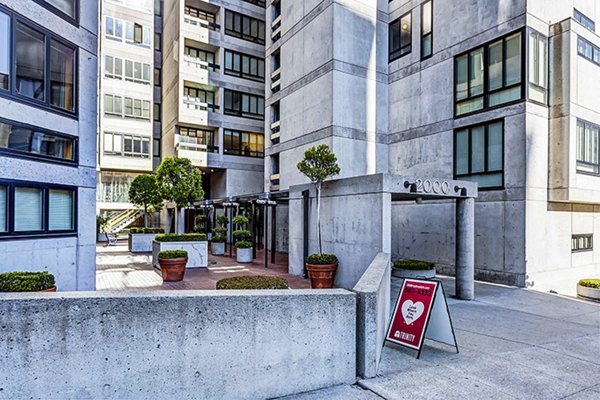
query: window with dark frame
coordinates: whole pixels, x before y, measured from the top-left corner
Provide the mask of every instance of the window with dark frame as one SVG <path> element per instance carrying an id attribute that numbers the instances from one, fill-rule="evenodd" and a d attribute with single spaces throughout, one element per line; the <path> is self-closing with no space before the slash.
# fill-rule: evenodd
<path id="1" fill-rule="evenodd" d="M 600 126 L 583 120 L 578 119 L 576 127 L 576 137 L 577 143 L 576 148 L 577 172 L 581 172 L 598 175 L 600 174 Z"/>
<path id="2" fill-rule="evenodd" d="M 433 1 L 429 0 L 421 5 L 421 59 L 425 59 L 431 56 L 433 52 Z"/>
<path id="3" fill-rule="evenodd" d="M 54 185 L 29 182 L 4 180 L 0 179 L 0 239 L 7 238 L 13 239 L 19 236 L 34 237 L 41 236 L 56 236 L 76 233 L 77 219 L 77 188 L 72 186 Z"/>
<path id="4" fill-rule="evenodd" d="M 600 48 L 592 44 L 586 40 L 581 37 L 578 37 L 578 54 L 583 57 L 592 62 L 600 66 Z"/>
<path id="5" fill-rule="evenodd" d="M 264 97 L 225 89 L 224 94 L 225 97 L 224 102 L 224 112 L 226 115 L 230 115 L 263 120 L 264 118 Z"/>
<path id="6" fill-rule="evenodd" d="M 455 57 L 455 116 L 462 116 L 494 107 L 522 100 L 523 96 L 523 86 L 524 76 L 522 43 L 523 39 L 522 32 L 508 34 L 508 35 Z"/>
<path id="7" fill-rule="evenodd" d="M 578 22 L 589 30 L 593 32 L 595 32 L 595 22 L 576 9 L 574 9 L 574 14 L 573 18 Z"/>
<path id="8" fill-rule="evenodd" d="M 226 129 L 224 131 L 224 154 L 229 155 L 234 155 L 250 157 L 264 157 L 264 135 L 261 133 L 245 132 Z"/>
<path id="9" fill-rule="evenodd" d="M 185 6 L 184 10 L 184 14 L 196 18 L 203 20 L 209 23 L 209 25 L 212 29 L 219 26 L 215 23 L 216 19 L 215 14 L 189 6 Z"/>
<path id="10" fill-rule="evenodd" d="M 202 145 L 206 145 L 209 152 L 213 152 L 218 153 L 219 147 L 215 145 L 215 134 L 214 130 L 193 128 L 179 126 L 175 129 L 182 138 L 186 143 L 192 143 Z"/>
<path id="11" fill-rule="evenodd" d="M 225 68 L 224 70 L 225 74 L 229 75 L 257 81 L 264 82 L 265 74 L 265 63 L 264 59 L 257 57 L 230 50 L 225 50 Z"/>
<path id="12" fill-rule="evenodd" d="M 265 44 L 265 25 L 264 21 L 229 10 L 225 10 L 225 34 L 260 44 Z"/>
<path id="13" fill-rule="evenodd" d="M 216 57 L 215 53 L 207 50 L 201 49 L 186 45 L 184 49 L 185 55 L 193 59 L 199 60 L 208 63 L 208 68 L 213 71 L 214 71 L 220 67 L 215 63 Z M 207 68 L 203 67 L 205 69 Z"/>
<path id="14" fill-rule="evenodd" d="M 187 96 L 192 99 L 197 99 L 202 103 L 206 103 L 208 107 L 214 111 L 219 108 L 215 101 L 215 92 L 208 90 L 200 88 L 189 86 L 184 86 L 184 96 Z"/>
<path id="15" fill-rule="evenodd" d="M 411 52 L 412 50 L 412 24 L 411 20 L 412 16 L 411 12 L 407 13 L 389 24 L 389 63 Z"/>
<path id="16" fill-rule="evenodd" d="M 477 182 L 480 189 L 501 189 L 504 184 L 503 166 L 504 160 L 504 143 L 503 120 L 499 120 L 483 124 L 462 128 L 454 130 L 454 175 L 455 179 Z"/>
<path id="17" fill-rule="evenodd" d="M 56 14 L 60 16 L 64 19 L 72 23 L 77 23 L 79 15 L 78 16 L 79 8 L 79 0 L 35 0 L 36 2 L 45 6 Z"/>
<path id="18" fill-rule="evenodd" d="M 576 234 L 572 236 L 572 252 L 576 252 L 591 251 L 593 250 L 593 234 Z"/>

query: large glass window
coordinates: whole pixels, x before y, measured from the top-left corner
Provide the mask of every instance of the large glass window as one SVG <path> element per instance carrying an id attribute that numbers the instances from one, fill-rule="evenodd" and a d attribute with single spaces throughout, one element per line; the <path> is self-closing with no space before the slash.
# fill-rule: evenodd
<path id="1" fill-rule="evenodd" d="M 545 104 L 547 103 L 547 68 L 548 63 L 547 52 L 547 38 L 544 36 L 536 32 L 530 32 L 529 37 L 529 99 Z"/>
<path id="2" fill-rule="evenodd" d="M 412 48 L 412 29 L 411 14 L 410 12 L 389 24 L 389 60 L 390 62 L 411 52 Z"/>
<path id="3" fill-rule="evenodd" d="M 264 59 L 244 54 L 229 50 L 226 50 L 225 55 L 225 74 L 231 75 L 253 80 L 264 82 L 265 72 L 265 66 Z"/>
<path id="4" fill-rule="evenodd" d="M 254 42 L 261 44 L 265 44 L 265 22 L 236 12 L 226 10 L 225 17 L 225 33 L 232 36 L 238 37 L 242 39 Z"/>
<path id="5" fill-rule="evenodd" d="M 197 18 L 208 22 L 210 27 L 215 27 L 215 23 L 216 19 L 215 14 L 202 10 L 189 6 L 185 6 L 184 11 L 185 14 L 195 18 Z"/>
<path id="6" fill-rule="evenodd" d="M 75 162 L 75 151 L 77 144 L 77 139 L 70 137 L 56 134 L 42 130 L 38 128 L 28 127 L 20 124 L 16 125 L 8 121 L 0 120 L 0 152 L 5 152 L 16 155 L 40 157 L 63 161 Z"/>
<path id="7" fill-rule="evenodd" d="M 126 157 L 141 158 L 150 158 L 150 138 L 142 136 L 122 133 L 110 132 L 104 132 L 104 143 L 103 147 L 105 155 L 114 155 Z"/>
<path id="8" fill-rule="evenodd" d="M 150 120 L 150 112 L 151 102 L 147 100 L 137 99 L 126 97 L 117 96 L 109 94 L 104 94 L 104 113 L 107 115 L 112 115 L 129 118 L 139 118 L 141 119 Z"/>
<path id="9" fill-rule="evenodd" d="M 454 161 L 454 175 L 456 179 L 467 180 L 477 182 L 480 188 L 501 188 L 503 185 L 503 164 L 504 160 L 503 151 L 503 121 L 496 121 L 487 124 L 458 129 L 454 132 L 454 146 L 455 150 Z"/>
<path id="10" fill-rule="evenodd" d="M 74 229 L 74 195 L 72 191 L 68 190 L 63 190 L 49 189 L 49 204 L 48 208 L 49 222 L 49 231 L 69 231 Z"/>
<path id="11" fill-rule="evenodd" d="M 244 132 L 225 129 L 224 132 L 224 153 L 230 155 L 237 155 L 251 157 L 264 157 L 264 135 L 261 133 Z"/>
<path id="12" fill-rule="evenodd" d="M 261 96 L 252 95 L 227 89 L 225 89 L 224 110 L 225 114 L 257 119 L 264 119 L 264 98 Z"/>
<path id="13" fill-rule="evenodd" d="M 50 101 L 53 106 L 69 111 L 73 112 L 75 105 L 75 94 L 74 90 L 75 76 L 75 50 L 52 39 L 50 50 Z"/>
<path id="14" fill-rule="evenodd" d="M 177 130 L 181 136 L 180 141 L 185 143 L 189 143 L 205 145 L 208 147 L 208 151 L 213 152 L 218 152 L 219 147 L 215 145 L 215 135 L 214 131 L 205 129 L 190 128 L 186 127 L 178 127 Z"/>
<path id="15" fill-rule="evenodd" d="M 9 89 L 10 75 L 10 68 L 11 64 L 10 60 L 11 36 L 11 25 L 10 16 L 4 13 L 0 12 L 0 89 Z"/>
<path id="16" fill-rule="evenodd" d="M 433 1 L 429 0 L 422 4 L 421 9 L 421 58 L 424 59 L 429 57 L 432 55 L 433 37 Z"/>
<path id="17" fill-rule="evenodd" d="M 518 32 L 507 36 L 484 46 L 474 49 L 455 58 L 455 114 L 459 116 L 522 99 L 522 83 L 523 79 L 522 56 L 522 33 Z"/>
<path id="18" fill-rule="evenodd" d="M 586 40 L 578 36 L 578 54 L 581 56 L 598 65 L 600 65 L 600 48 L 592 44 Z"/>
<path id="19" fill-rule="evenodd" d="M 29 27 L 20 22 L 17 22 L 15 43 L 16 53 L 16 91 L 20 94 L 33 99 L 44 101 L 46 92 L 44 84 L 45 80 L 45 38 L 44 34 Z"/>
<path id="20" fill-rule="evenodd" d="M 75 20 L 77 16 L 77 10 L 78 0 L 43 0 L 52 6 L 62 13 Z"/>
<path id="21" fill-rule="evenodd" d="M 215 62 L 216 57 L 215 53 L 205 50 L 196 48 L 189 46 L 185 46 L 185 55 L 193 61 L 202 61 L 208 63 L 208 67 L 213 71 L 218 68 Z M 205 69 L 207 67 L 202 67 Z"/>
<path id="22" fill-rule="evenodd" d="M 600 126 L 581 120 L 577 120 L 577 144 L 576 149 L 577 157 L 577 171 L 596 174 L 600 174 Z"/>
<path id="23" fill-rule="evenodd" d="M 14 192 L 14 230 L 17 232 L 30 232 L 41 231 L 44 229 L 43 222 L 44 211 L 43 206 L 43 193 L 42 189 L 25 187 L 15 187 Z"/>
<path id="24" fill-rule="evenodd" d="M 593 32 L 595 32 L 595 22 L 576 9 L 574 9 L 574 19 L 582 25 Z"/>

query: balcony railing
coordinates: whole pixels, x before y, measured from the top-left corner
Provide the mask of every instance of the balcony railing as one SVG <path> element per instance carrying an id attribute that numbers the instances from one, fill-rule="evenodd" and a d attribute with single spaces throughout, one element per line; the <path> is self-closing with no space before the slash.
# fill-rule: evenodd
<path id="1" fill-rule="evenodd" d="M 184 17 L 184 22 L 197 27 L 206 28 L 215 31 L 220 31 L 220 25 L 213 22 L 212 22 L 195 17 L 191 16 L 192 15 L 185 14 Z"/>
<path id="2" fill-rule="evenodd" d="M 220 66 L 216 64 L 212 63 L 210 63 L 199 58 L 193 57 L 189 55 L 185 54 L 187 55 L 184 55 L 184 62 L 185 62 L 187 66 L 198 69 L 213 70 L 211 71 L 219 70 Z"/>
<path id="3" fill-rule="evenodd" d="M 192 97 L 188 95 L 184 95 L 183 103 L 185 104 L 188 109 L 192 109 L 204 111 L 210 110 L 211 111 L 216 112 L 220 109 L 219 105 L 215 104 L 209 104 L 205 102 L 201 101 L 201 99 L 196 97 Z"/>
<path id="4" fill-rule="evenodd" d="M 271 82 L 272 80 L 271 86 L 272 92 L 275 93 L 280 90 L 280 83 L 281 83 L 280 79 L 281 71 L 281 67 L 272 72 L 271 77 Z"/>

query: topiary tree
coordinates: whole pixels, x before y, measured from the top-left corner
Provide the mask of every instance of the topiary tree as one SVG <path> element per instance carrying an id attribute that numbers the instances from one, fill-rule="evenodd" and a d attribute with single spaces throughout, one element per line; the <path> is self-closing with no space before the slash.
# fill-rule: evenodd
<path id="1" fill-rule="evenodd" d="M 340 168 L 337 162 L 337 158 L 328 145 L 322 144 L 321 145 L 312 147 L 305 152 L 304 159 L 297 164 L 298 170 L 303 174 L 308 177 L 311 182 L 315 187 L 317 194 L 317 223 L 316 225 L 319 250 L 319 254 L 323 254 L 322 249 L 322 245 L 320 221 L 320 208 L 322 183 L 327 179 L 340 173 Z"/>
<path id="2" fill-rule="evenodd" d="M 156 210 L 161 210 L 163 203 L 163 198 L 160 192 L 155 175 L 147 174 L 142 174 L 135 177 L 131 184 L 129 191 L 129 199 L 135 206 L 144 208 L 144 228 L 148 227 L 148 209 L 152 208 Z"/>
<path id="3" fill-rule="evenodd" d="M 157 169 L 157 181 L 162 198 L 167 201 L 174 202 L 176 206 L 175 219 L 176 232 L 178 233 L 178 217 L 179 209 L 201 200 L 204 198 L 204 192 L 202 188 L 202 172 L 197 168 L 192 165 L 190 160 L 185 158 L 165 158 Z"/>
<path id="4" fill-rule="evenodd" d="M 248 248 L 252 247 L 252 233 L 246 228 L 249 223 L 249 218 L 243 215 L 238 215 L 232 219 L 232 224 L 242 227 L 241 229 L 235 230 L 232 234 L 236 239 L 236 247 L 241 248 Z"/>

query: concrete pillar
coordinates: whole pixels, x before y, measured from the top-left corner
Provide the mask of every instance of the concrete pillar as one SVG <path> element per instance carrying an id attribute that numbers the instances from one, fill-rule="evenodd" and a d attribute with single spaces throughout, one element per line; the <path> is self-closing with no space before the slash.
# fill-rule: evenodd
<path id="1" fill-rule="evenodd" d="M 457 199 L 456 204 L 456 258 L 456 271 L 455 294 L 458 299 L 466 300 L 470 300 L 474 299 L 474 264 L 475 260 L 474 255 L 474 238 L 475 234 L 474 227 L 474 220 L 475 200 L 471 198 Z"/>

